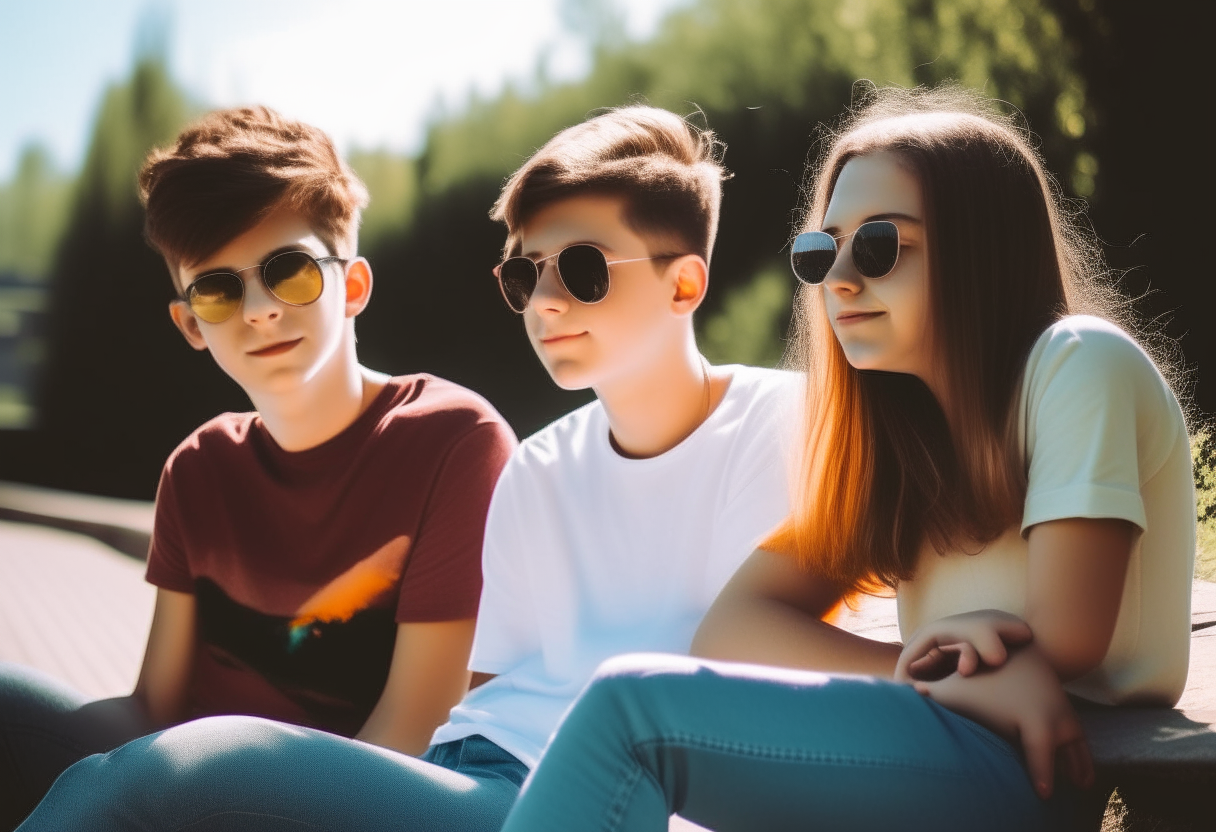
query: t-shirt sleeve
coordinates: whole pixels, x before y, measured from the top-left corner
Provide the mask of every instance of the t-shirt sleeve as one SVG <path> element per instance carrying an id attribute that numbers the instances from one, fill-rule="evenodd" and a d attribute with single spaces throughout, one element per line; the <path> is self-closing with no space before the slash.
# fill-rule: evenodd
<path id="1" fill-rule="evenodd" d="M 1028 465 L 1028 489 L 1021 528 L 1024 535 L 1033 524 L 1074 517 L 1124 519 L 1145 530 L 1147 523 L 1140 487 L 1164 462 L 1176 437 L 1176 427 L 1167 420 L 1175 406 L 1169 389 L 1151 360 L 1128 336 L 1110 324 L 1094 319 L 1067 319 L 1049 330 L 1046 342 L 1036 346 L 1027 365 L 1023 414 Z"/>
<path id="2" fill-rule="evenodd" d="M 519 493 L 529 482 L 524 468 L 514 462 L 509 463 L 495 491 L 488 516 L 482 564 L 484 580 L 479 613 L 470 662 L 470 669 L 484 673 L 500 674 L 509 670 L 526 657 L 537 653 L 542 648 L 535 606 L 537 600 L 530 588 L 528 573 L 529 558 L 527 549 L 528 537 L 524 534 L 521 510 L 529 495 Z"/>
<path id="3" fill-rule="evenodd" d="M 432 488 L 417 536 L 406 565 L 396 615 L 397 622 L 421 622 L 465 619 L 476 617 L 482 581 L 480 563 L 487 512 L 495 484 L 515 445 L 514 436 L 504 422 L 496 420 L 479 424 L 459 439 L 447 453 Z"/>
<path id="4" fill-rule="evenodd" d="M 172 459 L 163 469 L 156 496 L 153 527 L 145 578 L 147 582 L 164 589 L 180 592 L 192 593 L 194 589 L 193 578 L 189 565 L 186 547 L 181 528 L 180 507 L 174 485 L 174 478 L 179 475 Z"/>

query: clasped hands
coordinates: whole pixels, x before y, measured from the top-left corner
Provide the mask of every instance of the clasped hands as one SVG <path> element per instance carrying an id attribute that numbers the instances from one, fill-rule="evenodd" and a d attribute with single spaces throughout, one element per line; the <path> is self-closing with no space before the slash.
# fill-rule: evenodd
<path id="1" fill-rule="evenodd" d="M 1057 759 L 1061 770 L 1079 787 L 1089 787 L 1094 780 L 1093 763 L 1077 716 L 1064 691 L 1058 674 L 1034 644 L 1030 627 L 1018 617 L 998 611 L 985 610 L 946 617 L 921 627 L 903 648 L 896 667 L 895 681 L 912 685 L 916 691 L 956 713 L 975 721 L 1022 749 L 1031 782 L 1041 798 L 1051 795 Z"/>

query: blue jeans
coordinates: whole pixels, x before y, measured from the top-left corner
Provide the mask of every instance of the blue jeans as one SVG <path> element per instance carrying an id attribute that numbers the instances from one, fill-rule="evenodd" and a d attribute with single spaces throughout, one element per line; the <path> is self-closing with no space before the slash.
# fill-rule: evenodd
<path id="1" fill-rule="evenodd" d="M 92 701 L 77 690 L 42 672 L 22 665 L 0 662 L 0 832 L 12 830 L 34 807 L 61 773 L 74 763 L 89 755 L 110 750 L 151 731 L 152 727 L 139 705 L 130 697 Z"/>
<path id="2" fill-rule="evenodd" d="M 1067 789 L 1045 802 L 1036 797 L 1021 761 L 1011 746 L 986 729 L 920 696 L 908 686 L 857 676 L 835 676 L 669 656 L 624 656 L 606 663 L 565 718 L 507 820 L 502 832 L 665 832 L 671 812 L 720 832 L 799 830 L 1035 830 L 1072 829 L 1090 819 L 1095 829 L 1102 812 Z"/>
<path id="3" fill-rule="evenodd" d="M 480 735 L 431 747 L 421 759 L 323 732 L 254 717 L 222 716 L 196 720 L 135 741 L 107 754 L 88 757 L 66 771 L 18 832 L 77 830 L 96 832 L 139 830 L 209 832 L 221 830 L 371 832 L 422 830 L 430 832 L 497 832 L 528 772 L 524 764 Z"/>

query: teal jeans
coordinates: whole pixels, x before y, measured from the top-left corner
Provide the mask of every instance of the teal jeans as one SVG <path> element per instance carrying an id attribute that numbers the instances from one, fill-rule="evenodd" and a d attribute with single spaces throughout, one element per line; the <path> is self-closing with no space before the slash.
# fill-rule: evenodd
<path id="1" fill-rule="evenodd" d="M 476 736 L 431 747 L 421 759 L 323 732 L 253 717 L 223 716 L 197 720 L 133 741 L 109 753 L 90 756 L 66 770 L 18 832 L 116 832 L 188 830 L 192 832 L 389 832 L 396 829 L 424 832 L 497 832 L 527 773 L 526 765 L 487 739 Z"/>
<path id="2" fill-rule="evenodd" d="M 1009 744 L 981 726 L 930 701 L 907 686 L 860 676 L 840 676 L 697 660 L 678 656 L 638 655 L 607 661 L 565 718 L 509 816 L 502 832 L 664 832 L 672 812 L 719 832 L 805 832 L 809 830 L 998 831 L 1097 828 L 1102 808 L 1063 786 L 1049 802 L 1036 796 L 1019 756 Z"/>

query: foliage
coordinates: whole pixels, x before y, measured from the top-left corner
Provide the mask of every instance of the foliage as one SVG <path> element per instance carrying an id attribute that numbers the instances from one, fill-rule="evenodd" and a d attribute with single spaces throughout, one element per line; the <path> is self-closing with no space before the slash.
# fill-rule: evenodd
<path id="1" fill-rule="evenodd" d="M 1197 534 L 1196 575 L 1206 580 L 1216 581 L 1216 435 L 1211 426 L 1207 424 L 1192 435 L 1190 444 L 1195 481 L 1197 512 Z"/>
<path id="2" fill-rule="evenodd" d="M 413 159 L 386 151 L 356 151 L 349 155 L 348 162 L 368 188 L 370 201 L 363 214 L 360 236 L 363 247 L 373 249 L 401 235 L 412 223 L 417 197 L 417 166 Z"/>
<path id="3" fill-rule="evenodd" d="M 761 272 L 750 282 L 732 289 L 725 299 L 721 311 L 705 321 L 698 340 L 704 354 L 713 364 L 742 363 L 756 366 L 775 367 L 783 357 L 785 344 L 781 336 L 788 324 L 793 294 L 792 277 L 787 269 L 772 268 Z"/>
<path id="4" fill-rule="evenodd" d="M 15 176 L 11 182 L 0 186 L 0 273 L 13 272 L 28 280 L 40 280 L 46 277 L 57 244 L 65 227 L 72 191 L 70 178 L 56 170 L 47 151 L 39 145 L 33 143 L 23 151 Z"/>
<path id="5" fill-rule="evenodd" d="M 779 357 L 789 305 L 790 278 L 772 266 L 788 242 L 815 125 L 831 122 L 849 105 L 857 78 L 907 85 L 954 78 L 1020 108 L 1038 132 L 1051 169 L 1101 177 L 1087 142 L 1091 120 L 1084 81 L 1046 0 L 699 0 L 670 14 L 646 42 L 630 42 L 616 25 L 610 0 L 566 0 L 567 25 L 592 48 L 592 68 L 582 81 L 554 82 L 542 70 L 492 96 L 472 96 L 461 109 L 435 116 L 416 160 L 385 153 L 353 153 L 350 161 L 371 192 L 361 243 L 376 272 L 376 299 L 359 320 L 360 354 L 366 363 L 389 372 L 429 370 L 479 390 L 499 408 L 522 436 L 589 396 L 556 390 L 536 361 L 516 317 L 504 308 L 489 275 L 504 234 L 486 215 L 505 177 L 552 134 L 602 108 L 641 99 L 702 119 L 725 140 L 733 178 L 727 182 L 709 296 L 698 317 L 706 349 L 714 359 L 771 363 Z M 143 58 L 130 80 L 106 91 L 52 272 L 54 300 L 47 383 L 40 398 L 42 451 L 0 452 L 8 477 L 40 477 L 59 485 L 149 497 L 161 461 L 176 440 L 217 410 L 248 405 L 206 355 L 189 352 L 165 319 L 169 287 L 162 265 L 143 243 L 133 175 L 149 146 L 168 140 L 194 109 L 165 73 L 163 59 Z"/>

